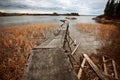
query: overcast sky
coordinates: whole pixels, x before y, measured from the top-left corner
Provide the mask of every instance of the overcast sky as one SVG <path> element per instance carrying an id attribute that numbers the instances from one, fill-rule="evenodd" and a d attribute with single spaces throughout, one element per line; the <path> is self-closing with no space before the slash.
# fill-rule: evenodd
<path id="1" fill-rule="evenodd" d="M 91 14 L 95 14 L 100 15 L 98 14 L 103 14 L 103 13 L 107 0 L 0 0 L 0 11 L 4 12 L 21 13 L 51 13 L 55 12 L 60 13 L 67 13 L 76 12 L 80 14 L 88 15 Z"/>

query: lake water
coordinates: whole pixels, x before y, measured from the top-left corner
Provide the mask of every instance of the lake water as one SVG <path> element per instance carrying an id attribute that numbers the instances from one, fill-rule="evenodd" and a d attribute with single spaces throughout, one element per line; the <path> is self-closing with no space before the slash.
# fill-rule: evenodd
<path id="1" fill-rule="evenodd" d="M 6 17 L 0 17 L 0 27 L 10 26 L 21 25 L 28 24 L 43 23 L 49 23 L 53 22 L 54 23 L 55 22 L 60 23 L 60 20 L 65 18 L 67 16 L 8 16 Z M 70 21 L 72 22 L 75 23 L 73 22 L 78 23 L 95 23 L 95 21 L 91 19 L 96 16 L 74 16 L 78 19 Z"/>

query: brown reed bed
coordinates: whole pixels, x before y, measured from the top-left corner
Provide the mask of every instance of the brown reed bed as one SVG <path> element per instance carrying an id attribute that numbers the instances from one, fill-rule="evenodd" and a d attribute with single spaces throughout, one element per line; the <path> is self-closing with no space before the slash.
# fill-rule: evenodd
<path id="1" fill-rule="evenodd" d="M 100 64 L 104 63 L 102 61 L 102 57 L 103 55 L 108 57 L 110 59 L 114 59 L 116 63 L 118 74 L 120 79 L 120 25 L 112 24 L 96 24 L 98 23 L 94 24 L 80 23 L 78 23 L 77 25 L 76 23 L 76 28 L 82 32 L 89 33 L 90 35 L 94 35 L 95 36 L 99 39 L 106 42 L 104 44 L 99 50 L 98 48 L 98 53 L 96 54 L 92 54 L 91 57 L 97 66 L 102 69 L 102 65 Z M 112 80 L 114 79 L 110 79 L 112 78 L 110 77 L 109 76 L 110 80 Z M 110 41 L 111 43 L 108 42 Z"/>
<path id="2" fill-rule="evenodd" d="M 78 29 L 82 32 L 90 33 L 91 34 L 95 35 L 95 36 L 100 38 L 103 39 L 109 39 L 112 37 L 110 36 L 115 36 L 113 33 L 117 34 L 118 32 L 117 27 L 115 25 L 111 24 L 99 24 L 95 23 L 97 24 L 83 23 L 79 23 L 77 24 L 76 25 L 77 29 Z"/>
<path id="3" fill-rule="evenodd" d="M 18 26 L 10 27 L 6 27 L 0 28 L 0 80 L 21 80 L 24 70 L 25 67 L 27 62 L 28 57 L 32 48 L 36 47 L 36 46 L 41 44 L 41 43 L 47 39 L 47 33 L 51 33 L 56 26 L 59 26 L 55 23 L 46 23 L 44 24 L 34 24 Z"/>

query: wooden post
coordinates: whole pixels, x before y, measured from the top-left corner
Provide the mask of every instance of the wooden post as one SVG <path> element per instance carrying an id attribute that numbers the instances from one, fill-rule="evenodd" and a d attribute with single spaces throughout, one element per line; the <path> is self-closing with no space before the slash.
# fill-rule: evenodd
<path id="1" fill-rule="evenodd" d="M 74 42 L 75 47 L 77 43 L 75 39 Z"/>
<path id="2" fill-rule="evenodd" d="M 85 64 L 86 60 L 85 58 L 84 58 L 81 65 L 77 76 L 78 78 L 79 79 L 80 79 L 82 74 L 82 70 Z"/>
<path id="3" fill-rule="evenodd" d="M 70 46 L 70 41 L 69 43 L 68 37 L 70 40 L 69 35 L 69 23 L 68 22 L 64 24 L 68 25 L 65 27 L 67 27 L 66 30 L 64 38 L 63 47 L 64 50 L 67 51 L 69 50 L 66 50 L 66 44 L 69 49 L 71 53 L 72 51 L 72 50 Z"/>
<path id="4" fill-rule="evenodd" d="M 116 61 L 112 60 L 113 68 L 115 76 L 115 79 L 118 79 L 117 69 L 116 68 L 115 62 Z"/>
<path id="5" fill-rule="evenodd" d="M 74 69 L 74 65 L 71 58 L 71 55 L 68 55 L 69 60 L 73 69 Z"/>
<path id="6" fill-rule="evenodd" d="M 106 61 L 104 55 L 103 57 L 103 62 L 104 72 L 107 76 L 108 74 L 106 65 Z"/>
<path id="7" fill-rule="evenodd" d="M 96 73 L 101 80 L 108 80 L 102 73 L 99 69 L 88 56 L 87 54 L 83 54 L 83 55 L 86 59 L 91 67 Z"/>
<path id="8" fill-rule="evenodd" d="M 70 36 L 69 34 L 68 37 L 72 42 L 71 41 L 70 45 L 74 43 L 75 46 L 75 42 L 74 41 Z"/>
<path id="9" fill-rule="evenodd" d="M 76 64 L 77 64 L 77 62 L 73 55 L 69 54 L 68 53 L 69 58 L 73 59 Z"/>
<path id="10" fill-rule="evenodd" d="M 66 42 L 68 35 L 69 28 L 69 24 L 68 22 L 67 26 L 64 38 L 63 47 L 64 49 L 66 44 L 67 40 Z"/>

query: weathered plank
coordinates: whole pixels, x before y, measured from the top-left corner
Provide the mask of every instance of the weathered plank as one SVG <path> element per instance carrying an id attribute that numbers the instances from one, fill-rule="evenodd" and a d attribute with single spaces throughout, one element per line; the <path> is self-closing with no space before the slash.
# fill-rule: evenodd
<path id="1" fill-rule="evenodd" d="M 98 68 L 88 56 L 87 54 L 83 54 L 84 58 L 85 57 L 89 64 L 99 77 L 101 80 L 108 80 L 102 73 Z"/>
<path id="2" fill-rule="evenodd" d="M 116 61 L 112 60 L 112 63 L 115 76 L 115 79 L 118 79 L 117 69 L 116 68 L 115 62 Z"/>
<path id="3" fill-rule="evenodd" d="M 33 56 L 32 54 L 31 59 L 28 66 L 27 70 L 24 75 L 23 80 L 77 80 L 77 78 L 75 74 L 70 66 L 70 62 L 68 61 L 68 57 L 64 54 L 64 50 L 63 50 L 59 48 L 40 48 L 42 49 L 34 50 L 33 52 Z"/>
<path id="4" fill-rule="evenodd" d="M 60 35 L 58 36 L 57 36 L 52 39 L 50 39 L 46 41 L 40 45 L 32 49 L 34 49 L 47 48 L 58 48 L 56 47 L 61 48 L 62 46 L 62 38 L 61 40 L 62 36 Z"/>
<path id="5" fill-rule="evenodd" d="M 106 63 L 105 57 L 103 55 L 103 62 L 104 72 L 107 76 L 108 75 Z"/>
<path id="6" fill-rule="evenodd" d="M 62 39 L 57 38 L 59 39 L 54 39 L 45 47 L 51 48 L 49 47 L 54 47 L 55 48 L 60 47 L 58 48 L 62 47 L 61 40 Z"/>
<path id="7" fill-rule="evenodd" d="M 84 58 L 81 65 L 77 76 L 78 78 L 79 79 L 80 79 L 82 74 L 82 70 L 85 64 L 86 60 L 85 58 Z"/>
<path id="8" fill-rule="evenodd" d="M 74 54 L 78 48 L 80 44 L 80 42 L 75 48 L 71 54 L 74 55 Z"/>

